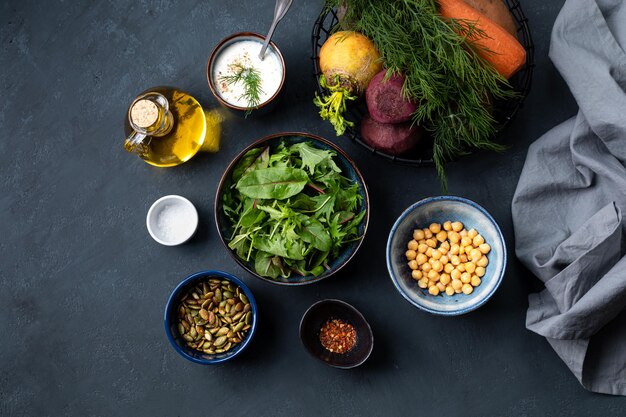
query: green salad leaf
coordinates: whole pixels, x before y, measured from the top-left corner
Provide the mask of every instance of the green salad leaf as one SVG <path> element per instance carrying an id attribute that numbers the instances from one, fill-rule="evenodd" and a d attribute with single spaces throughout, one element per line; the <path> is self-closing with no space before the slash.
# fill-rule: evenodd
<path id="1" fill-rule="evenodd" d="M 359 230 L 365 216 L 359 184 L 344 176 L 334 159 L 336 152 L 326 149 L 319 149 L 307 141 L 290 145 L 282 142 L 272 149 L 265 147 L 250 149 L 233 168 L 231 180 L 234 185 L 223 195 L 223 212 L 231 222 L 232 232 L 228 245 L 240 259 L 252 264 L 259 275 L 275 279 L 280 277 L 287 278 L 295 274 L 305 276 L 322 274 L 332 259 L 337 257 L 341 249 L 350 243 L 362 239 Z"/>

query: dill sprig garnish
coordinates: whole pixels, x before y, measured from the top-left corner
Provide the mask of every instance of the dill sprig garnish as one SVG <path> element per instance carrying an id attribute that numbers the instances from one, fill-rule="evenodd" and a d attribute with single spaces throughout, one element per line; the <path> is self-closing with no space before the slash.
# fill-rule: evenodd
<path id="1" fill-rule="evenodd" d="M 503 145 L 492 142 L 492 138 L 496 132 L 496 123 L 490 111 L 493 100 L 515 97 L 515 93 L 507 81 L 478 54 L 476 41 L 487 37 L 484 32 L 476 28 L 473 22 L 459 19 L 445 19 L 441 17 L 435 0 L 347 0 L 347 11 L 339 26 L 344 30 L 356 30 L 373 40 L 389 70 L 403 73 L 406 79 L 403 89 L 404 96 L 421 104 L 411 118 L 414 123 L 421 125 L 431 132 L 434 140 L 433 158 L 445 192 L 446 186 L 445 161 L 466 154 L 473 148 L 501 151 L 505 149 Z M 345 0 L 327 0 L 327 7 L 339 7 Z"/>
<path id="2" fill-rule="evenodd" d="M 229 85 L 233 85 L 237 83 L 243 83 L 243 92 L 240 98 L 244 99 L 248 104 L 248 109 L 246 112 L 246 116 L 250 114 L 253 109 L 257 109 L 260 103 L 260 96 L 263 92 L 261 85 L 261 78 L 259 70 L 251 66 L 246 66 L 240 63 L 234 63 L 229 66 L 234 70 L 234 74 L 222 75 L 219 79 Z"/>

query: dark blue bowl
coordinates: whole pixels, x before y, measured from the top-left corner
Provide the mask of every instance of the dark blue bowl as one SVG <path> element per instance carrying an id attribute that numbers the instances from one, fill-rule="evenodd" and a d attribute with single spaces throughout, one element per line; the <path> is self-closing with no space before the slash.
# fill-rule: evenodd
<path id="1" fill-rule="evenodd" d="M 218 186 L 215 201 L 214 212 L 216 224 L 219 236 L 229 254 L 235 259 L 237 263 L 253 275 L 267 282 L 282 285 L 300 285 L 314 283 L 332 275 L 346 265 L 358 250 L 364 238 L 369 222 L 369 195 L 362 176 L 352 159 L 342 150 L 331 142 L 318 136 L 305 133 L 290 133 L 275 134 L 258 140 L 247 147 L 238 154 L 227 168 Z M 360 210 L 366 212 L 358 231 L 361 238 L 344 246 L 338 257 L 328 261 L 329 268 L 318 276 L 302 276 L 294 275 L 289 278 L 281 278 L 273 279 L 261 276 L 255 272 L 253 263 L 243 261 L 228 247 L 227 236 L 231 236 L 233 226 L 223 211 L 223 193 L 232 186 L 232 171 L 243 155 L 251 149 L 269 145 L 272 150 L 282 141 L 290 144 L 305 142 L 311 142 L 316 148 L 333 150 L 336 154 L 335 161 L 344 176 L 359 184 L 359 192 L 362 198 Z"/>
<path id="2" fill-rule="evenodd" d="M 430 313 L 449 316 L 464 314 L 480 307 L 493 295 L 500 284 L 505 273 L 507 258 L 505 242 L 501 230 L 490 214 L 478 204 L 467 199 L 453 196 L 430 197 L 415 203 L 403 212 L 393 226 L 388 239 L 386 256 L 388 269 L 393 283 L 402 296 L 412 304 L 421 309 Z M 424 228 L 433 223 L 443 223 L 448 220 L 462 222 L 467 229 L 475 228 L 491 246 L 491 251 L 488 256 L 489 262 L 485 274 L 481 279 L 481 284 L 469 295 L 462 293 L 451 296 L 432 296 L 427 289 L 420 288 L 411 276 L 411 271 L 407 264 L 405 255 L 407 244 L 412 238 L 413 230 L 417 228 Z"/>
<path id="3" fill-rule="evenodd" d="M 232 359 L 241 353 L 250 343 L 256 331 L 258 318 L 258 309 L 254 296 L 248 287 L 239 279 L 225 272 L 213 270 L 208 270 L 193 274 L 184 279 L 172 292 L 167 302 L 164 317 L 165 332 L 170 343 L 176 352 L 186 359 L 192 362 L 205 365 L 220 363 Z M 188 347 L 182 338 L 177 328 L 177 312 L 180 298 L 185 294 L 188 289 L 212 277 L 217 277 L 221 279 L 231 281 L 242 290 L 250 302 L 252 314 L 252 322 L 251 327 L 247 333 L 245 339 L 239 344 L 227 352 L 219 354 L 207 354 Z"/>

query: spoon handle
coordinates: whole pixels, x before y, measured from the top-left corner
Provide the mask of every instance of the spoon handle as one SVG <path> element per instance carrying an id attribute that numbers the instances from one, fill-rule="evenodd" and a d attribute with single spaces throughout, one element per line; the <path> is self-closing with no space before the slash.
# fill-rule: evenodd
<path id="1" fill-rule="evenodd" d="M 275 8 L 274 13 L 274 18 L 271 25 L 268 33 L 266 37 L 262 48 L 259 54 L 259 58 L 263 61 L 269 43 L 278 23 L 280 22 L 287 12 L 291 5 L 293 0 L 276 0 Z"/>

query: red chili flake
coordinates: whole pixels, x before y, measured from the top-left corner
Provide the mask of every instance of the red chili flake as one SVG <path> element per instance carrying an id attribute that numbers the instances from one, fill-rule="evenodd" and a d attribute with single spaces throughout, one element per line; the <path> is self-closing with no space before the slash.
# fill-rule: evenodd
<path id="1" fill-rule="evenodd" d="M 356 331 L 353 326 L 339 319 L 333 319 L 326 322 L 320 329 L 320 341 L 323 347 L 331 352 L 342 354 L 351 350 L 356 345 Z"/>

